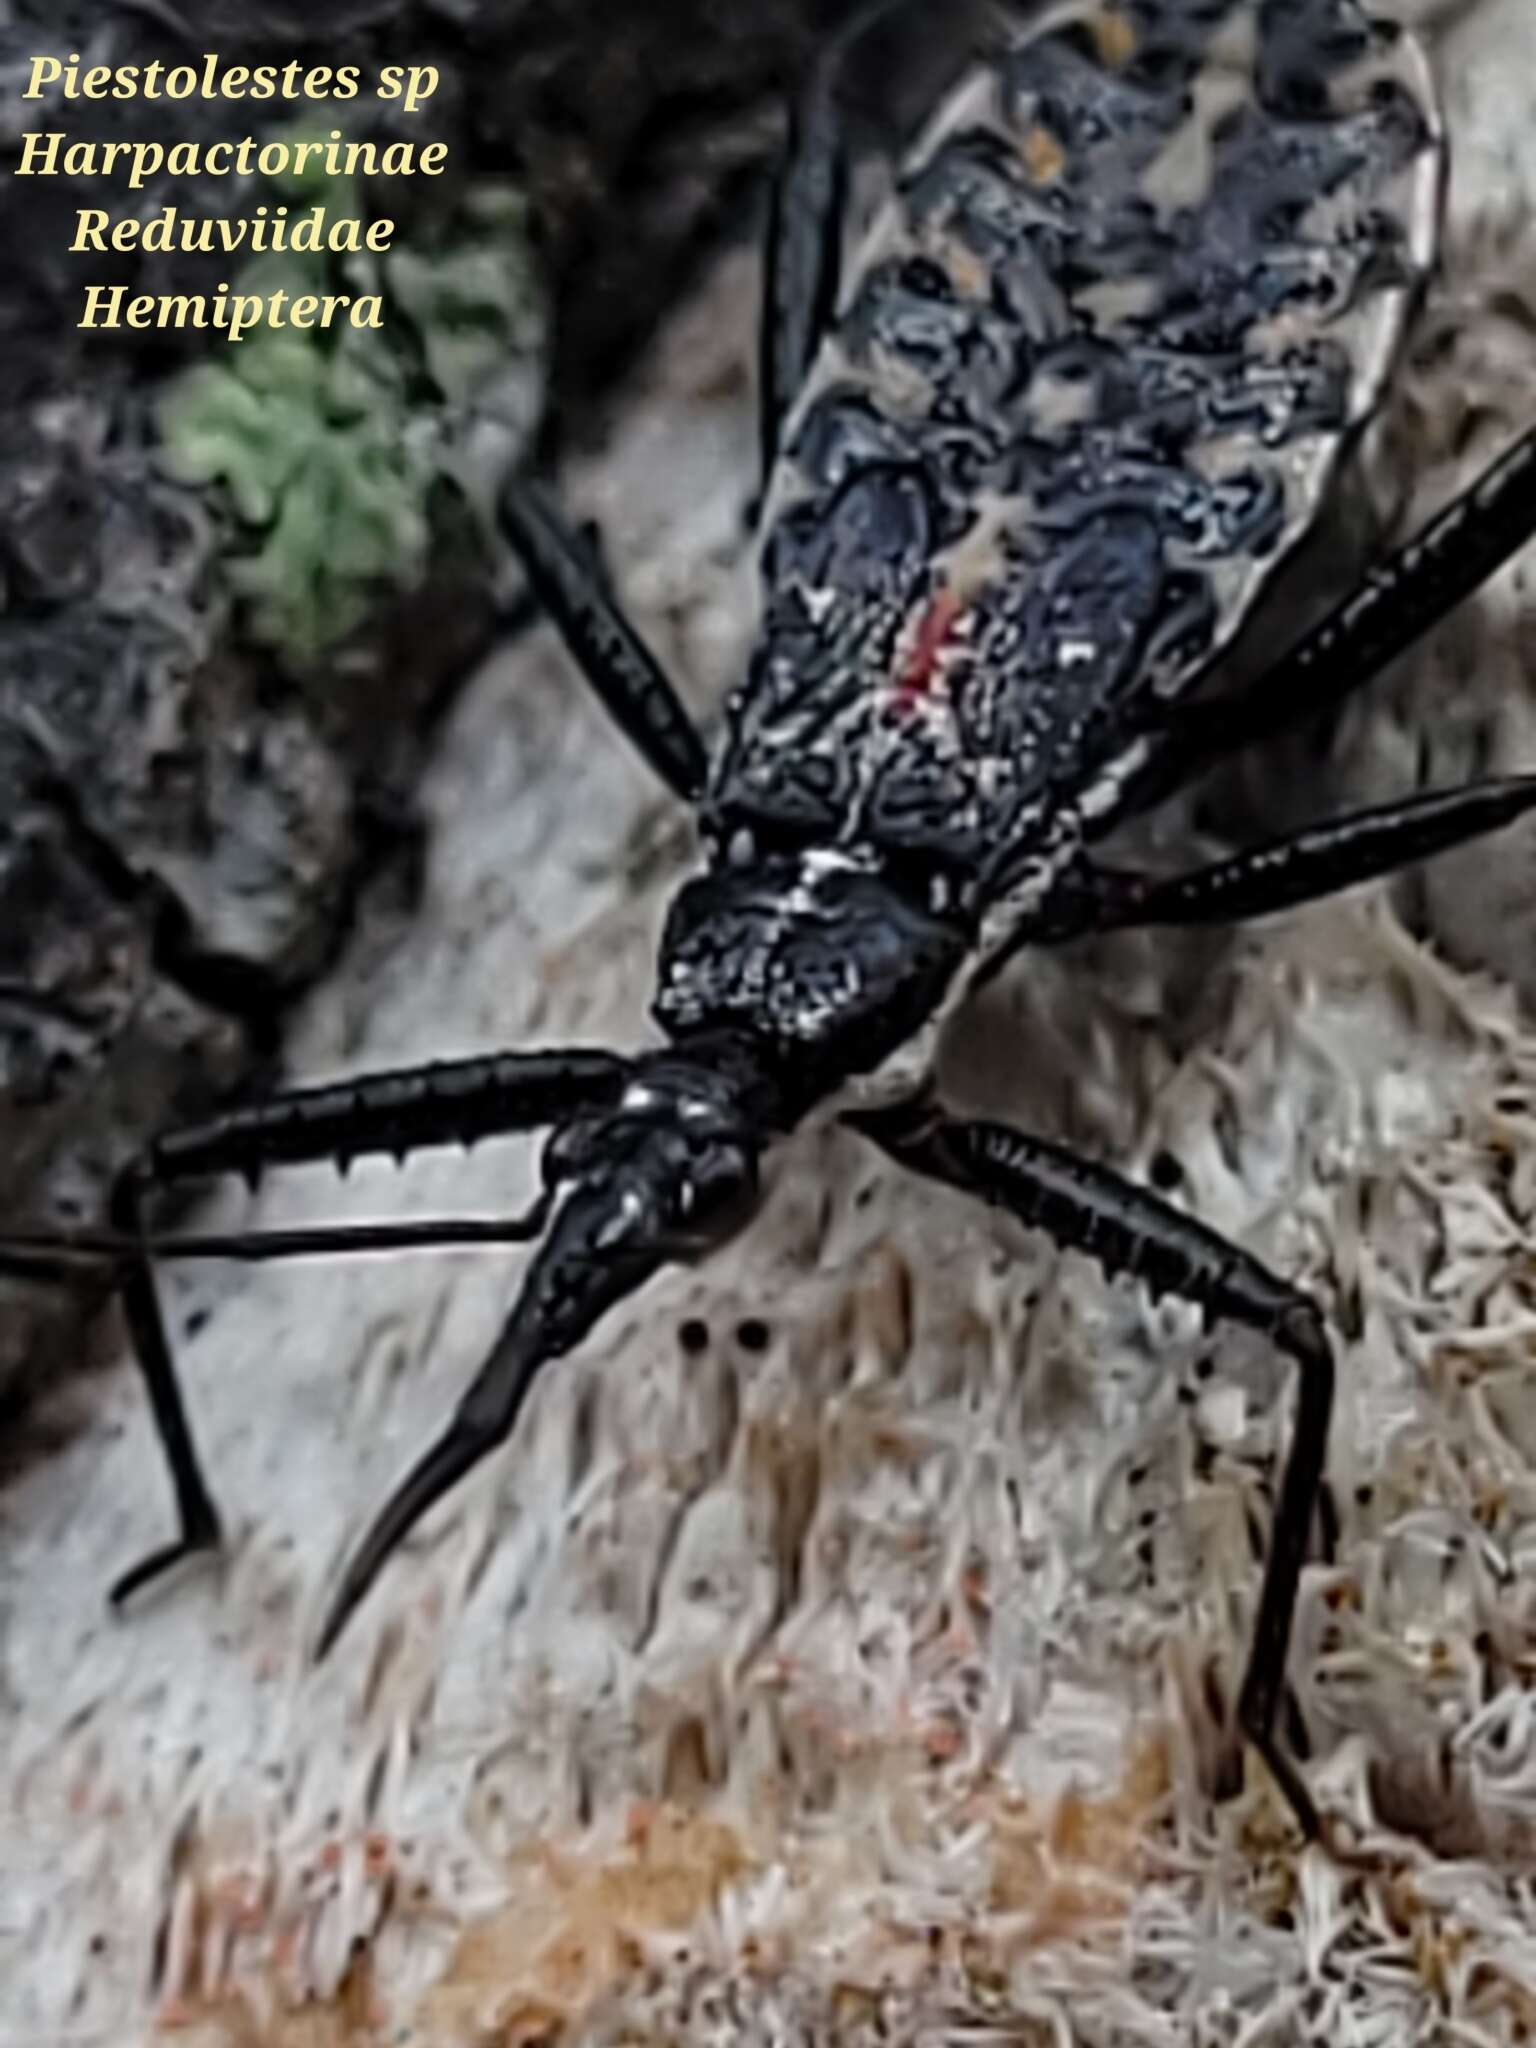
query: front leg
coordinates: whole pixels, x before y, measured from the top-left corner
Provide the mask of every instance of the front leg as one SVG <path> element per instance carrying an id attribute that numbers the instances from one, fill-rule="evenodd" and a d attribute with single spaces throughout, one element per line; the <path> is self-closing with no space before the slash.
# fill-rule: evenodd
<path id="1" fill-rule="evenodd" d="M 1224 1319 L 1258 1331 L 1295 1362 L 1300 1371 L 1296 1421 L 1283 1475 L 1251 1649 L 1238 1704 L 1238 1724 L 1265 1760 L 1309 1839 L 1322 1833 L 1318 1811 L 1295 1766 L 1277 1744 L 1275 1724 L 1302 1565 L 1321 1486 L 1334 1384 L 1333 1358 L 1320 1311 L 1309 1297 L 1228 1240 L 1103 1166 L 1000 1125 L 956 1120 L 932 1105 L 903 1104 L 890 1109 L 850 1113 L 843 1118 L 900 1163 L 982 1198 L 1049 1236 L 1062 1247 L 1087 1252 L 1111 1275 L 1123 1273 L 1145 1281 L 1155 1298 L 1174 1293 L 1197 1304 L 1209 1319 Z"/>
<path id="2" fill-rule="evenodd" d="M 114 1581 L 108 1595 L 114 1607 L 188 1556 L 219 1549 L 223 1538 L 220 1520 L 205 1478 L 172 1357 L 149 1258 L 143 1254 L 123 1259 L 118 1270 L 124 1316 L 134 1357 L 144 1381 L 175 1494 L 179 1526 L 177 1540 L 146 1555 Z M 115 1229 L 133 1239 L 143 1238 L 145 1204 L 154 1184 L 152 1171 L 136 1163 L 119 1176 L 114 1188 L 109 1217 Z"/>
<path id="3" fill-rule="evenodd" d="M 161 1137 L 118 1177 L 111 1207 L 112 1228 L 133 1248 L 115 1259 L 132 1350 L 145 1382 L 176 1497 L 180 1534 L 119 1577 L 109 1594 L 115 1605 L 189 1555 L 219 1547 L 220 1521 L 202 1470 L 160 1310 L 145 1232 L 147 1202 L 161 1188 L 218 1173 L 239 1172 L 253 1185 L 268 1166 L 334 1159 L 344 1168 L 354 1157 L 383 1152 L 402 1160 L 408 1151 L 435 1145 L 471 1144 L 481 1137 L 539 1128 L 613 1105 L 630 1071 L 624 1060 L 600 1049 L 475 1057 L 288 1092 Z M 23 1258 L 33 1258 L 45 1242 L 34 1236 Z"/>

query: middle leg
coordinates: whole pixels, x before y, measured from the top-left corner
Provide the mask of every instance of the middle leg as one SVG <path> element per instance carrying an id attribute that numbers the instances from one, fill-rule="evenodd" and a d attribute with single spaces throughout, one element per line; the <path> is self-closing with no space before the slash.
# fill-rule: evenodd
<path id="1" fill-rule="evenodd" d="M 504 486 L 497 506 L 500 525 L 521 562 L 535 596 L 555 624 L 571 654 L 612 718 L 663 782 L 687 803 L 696 804 L 704 788 L 709 763 L 703 739 L 672 683 L 609 590 L 593 545 L 572 533 L 556 510 L 528 484 L 515 478 Z"/>

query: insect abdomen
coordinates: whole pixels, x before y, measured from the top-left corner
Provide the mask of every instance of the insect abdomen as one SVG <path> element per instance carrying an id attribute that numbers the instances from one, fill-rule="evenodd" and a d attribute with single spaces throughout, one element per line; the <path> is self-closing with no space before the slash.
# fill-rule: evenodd
<path id="1" fill-rule="evenodd" d="M 785 820 L 825 841 L 916 853 L 976 878 L 1084 782 L 1102 732 L 1139 696 L 1177 696 L 1235 631 L 1266 578 L 1313 518 L 1345 437 L 1376 402 L 1433 247 L 1440 160 L 1426 73 L 1416 47 L 1345 0 L 1138 0 L 1110 10 L 1082 0 L 971 79 L 941 112 L 865 245 L 791 427 L 770 503 L 764 625 L 714 788 L 718 812 Z"/>

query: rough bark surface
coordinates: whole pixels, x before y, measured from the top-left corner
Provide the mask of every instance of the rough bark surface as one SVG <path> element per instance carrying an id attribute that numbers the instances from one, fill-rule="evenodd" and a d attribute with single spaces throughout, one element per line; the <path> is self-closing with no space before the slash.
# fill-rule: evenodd
<path id="1" fill-rule="evenodd" d="M 260 1071 L 289 1003 L 336 955 L 363 879 L 389 855 L 408 884 L 417 847 L 411 814 L 432 720 L 494 632 L 496 566 L 469 516 L 438 502 L 430 563 L 409 591 L 378 587 L 362 624 L 311 660 L 285 666 L 250 638 L 235 579 L 252 540 L 219 488 L 194 489 L 165 475 L 155 407 L 187 360 L 229 361 L 232 344 L 188 330 L 79 329 L 84 284 L 124 284 L 131 293 L 209 291 L 224 267 L 209 255 L 71 254 L 77 207 L 177 204 L 186 212 L 249 208 L 260 195 L 231 181 L 160 179 L 134 195 L 120 181 L 56 175 L 0 180 L 0 1015 L 0 1216 L 99 1218 L 111 1175 L 157 1126 L 201 1110 Z M 450 144 L 446 177 L 395 181 L 365 201 L 398 217 L 398 241 L 431 252 L 466 193 L 510 180 L 524 191 L 554 307 L 561 416 L 574 423 L 638 345 L 727 217 L 751 210 L 779 132 L 781 97 L 834 5 L 789 0 L 751 9 L 699 0 L 628 9 L 555 0 L 453 5 L 363 4 L 324 13 L 273 6 L 102 5 L 20 6 L 0 23 L 0 139 L 12 159 L 25 129 L 62 127 L 72 139 L 192 139 L 272 131 L 295 116 L 250 102 L 21 99 L 32 53 L 80 51 L 90 63 L 279 62 L 437 64 L 441 88 L 401 132 Z M 0 1283 L 0 1399 L 79 1348 L 80 1300 Z M 511 396 L 517 431 L 494 419 L 467 446 L 482 468 L 515 459 L 531 424 L 537 365 Z M 249 963 L 235 978 L 188 975 L 179 936 Z M 166 885 L 187 915 L 167 929 Z"/>

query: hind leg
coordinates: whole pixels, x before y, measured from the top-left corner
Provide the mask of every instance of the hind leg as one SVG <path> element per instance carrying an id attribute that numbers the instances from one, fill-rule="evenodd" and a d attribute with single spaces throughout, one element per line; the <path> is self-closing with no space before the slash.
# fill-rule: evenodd
<path id="1" fill-rule="evenodd" d="M 764 491 L 781 446 L 783 427 L 837 306 L 841 276 L 841 241 L 850 167 L 850 149 L 838 98 L 843 70 L 853 49 L 874 29 L 912 4 L 912 0 L 869 0 L 818 56 L 808 82 L 792 105 L 784 155 L 774 187 L 768 228 L 759 347 L 759 406 L 761 477 Z"/>
<path id="2" fill-rule="evenodd" d="M 1085 861 L 1068 874 L 1017 943 L 1051 942 L 1114 929 L 1227 923 L 1268 915 L 1325 897 L 1504 828 L 1536 807 L 1536 775 L 1489 780 L 1425 794 L 1344 816 L 1182 874 L 1164 878 L 1096 868 Z"/>
<path id="3" fill-rule="evenodd" d="M 1319 1309 L 1311 1299 L 1238 1246 L 1102 1165 L 1000 1125 L 960 1121 L 931 1106 L 904 1104 L 888 1109 L 844 1117 L 900 1163 L 1001 1207 L 1027 1226 L 1045 1231 L 1059 1246 L 1088 1253 L 1108 1273 L 1140 1278 L 1157 1295 L 1174 1293 L 1202 1308 L 1208 1316 L 1260 1332 L 1299 1368 L 1297 1413 L 1282 1478 L 1238 1712 L 1241 1728 L 1267 1765 L 1308 1838 L 1323 1834 L 1322 1820 L 1296 1766 L 1280 1746 L 1275 1727 L 1307 1538 L 1320 1497 L 1334 1387 L 1334 1359 Z"/>
<path id="4" fill-rule="evenodd" d="M 1232 696 L 1154 706 L 1147 726 L 1157 745 L 1148 770 L 1136 779 L 1116 818 L 1147 807 L 1227 756 L 1303 725 L 1310 718 L 1333 708 L 1365 685 L 1436 625 L 1536 536 L 1536 429 L 1505 451 L 1462 493 L 1384 561 L 1274 665 Z"/>
<path id="5" fill-rule="evenodd" d="M 768 228 L 759 347 L 759 414 L 761 486 L 764 491 L 779 451 L 783 425 L 837 302 L 840 276 L 840 245 L 848 175 L 848 151 L 835 96 L 845 43 L 841 37 L 817 60 L 811 79 L 792 107 L 784 158 L 774 185 Z"/>

